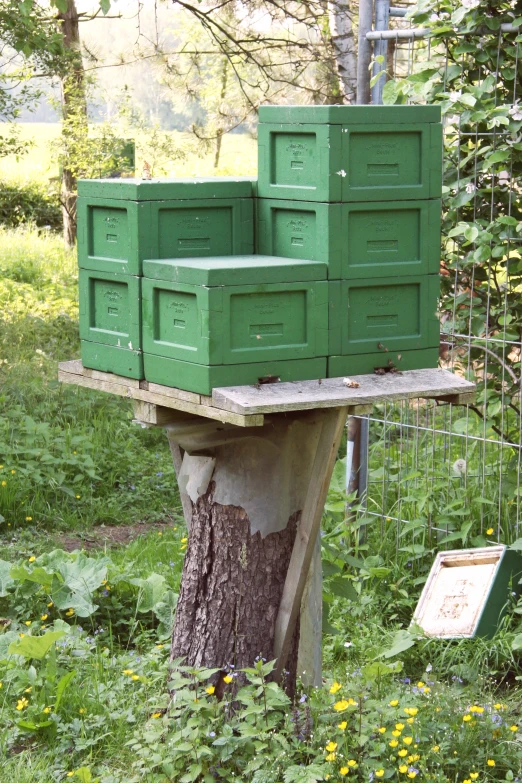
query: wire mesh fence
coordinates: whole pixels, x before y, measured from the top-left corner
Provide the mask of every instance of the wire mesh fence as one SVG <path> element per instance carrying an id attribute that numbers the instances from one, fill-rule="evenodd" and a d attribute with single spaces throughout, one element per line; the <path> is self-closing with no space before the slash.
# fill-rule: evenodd
<path id="1" fill-rule="evenodd" d="M 520 43 L 517 29 L 509 25 L 469 32 L 456 44 L 443 38 L 432 38 L 427 30 L 415 30 L 408 18 L 392 14 L 389 32 L 372 32 L 369 37 L 388 41 L 380 66 L 395 83 L 411 80 L 429 64 L 439 75 L 438 94 L 449 93 L 446 103 L 454 102 L 456 110 L 444 116 L 445 166 L 441 268 L 441 366 L 477 382 L 477 404 L 466 406 L 438 405 L 434 402 L 387 404 L 375 410 L 369 421 L 367 490 L 364 518 L 398 559 L 408 559 L 415 568 L 435 550 L 496 542 L 509 543 L 519 537 L 521 516 L 520 480 L 522 419 L 520 411 L 520 361 L 522 345 L 518 310 L 522 287 L 518 272 L 522 226 L 520 168 L 522 132 L 514 133 L 508 122 L 490 127 L 482 116 L 475 117 L 452 86 L 457 68 L 463 75 L 473 70 L 471 90 L 491 90 L 492 112 L 520 119 Z M 495 52 L 486 62 L 472 62 L 476 51 Z M 423 102 L 422 90 L 409 95 L 408 102 Z M 514 75 L 507 73 L 506 52 Z"/>

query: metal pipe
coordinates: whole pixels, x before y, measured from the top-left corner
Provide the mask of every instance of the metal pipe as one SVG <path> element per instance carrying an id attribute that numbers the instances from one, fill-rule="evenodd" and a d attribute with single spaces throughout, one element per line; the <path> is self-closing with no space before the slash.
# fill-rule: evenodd
<path id="1" fill-rule="evenodd" d="M 404 30 L 371 30 L 366 33 L 366 37 L 368 41 L 378 41 L 402 39 L 405 40 L 412 40 L 418 38 L 428 37 L 433 34 L 432 28 L 412 28 Z M 501 24 L 500 31 L 506 33 L 519 31 L 521 27 L 511 24 Z M 488 34 L 493 35 L 498 31 L 493 31 L 486 28 L 479 28 L 475 33 L 487 35 Z M 454 31 L 451 35 L 468 35 L 469 33 L 465 31 Z"/>
<path id="2" fill-rule="evenodd" d="M 382 105 L 383 88 L 386 78 L 385 73 L 386 69 L 387 39 L 376 39 L 374 45 L 374 52 L 373 75 L 374 78 L 383 73 L 372 86 L 371 91 L 373 105 Z M 375 0 L 375 31 L 387 31 L 389 26 L 389 0 Z M 377 57 L 381 60 L 379 63 Z"/>
<path id="3" fill-rule="evenodd" d="M 370 90 L 370 71 L 369 71 L 371 60 L 372 46 L 368 35 L 371 31 L 372 27 L 373 9 L 373 0 L 360 0 L 359 7 L 359 25 L 358 48 L 357 79 L 357 93 L 356 100 L 357 104 L 369 104 L 371 95 Z"/>
<path id="4" fill-rule="evenodd" d="M 389 10 L 390 16 L 397 17 L 402 17 L 402 18 L 406 16 L 409 10 L 409 9 L 405 8 L 395 7 L 391 6 Z"/>

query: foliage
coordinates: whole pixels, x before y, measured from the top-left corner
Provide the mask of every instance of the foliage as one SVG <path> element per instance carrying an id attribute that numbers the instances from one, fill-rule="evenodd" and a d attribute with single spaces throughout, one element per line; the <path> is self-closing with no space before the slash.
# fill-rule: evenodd
<path id="1" fill-rule="evenodd" d="M 432 38 L 431 61 L 418 62 L 410 77 L 388 81 L 383 90 L 386 103 L 401 103 L 407 100 L 440 104 L 445 119 L 443 252 L 442 257 L 442 327 L 453 347 L 456 360 L 465 363 L 469 352 L 472 372 L 486 380 L 483 396 L 477 401 L 484 406 L 483 418 L 496 434 L 517 443 L 520 411 L 517 399 L 520 371 L 520 338 L 522 323 L 522 307 L 519 291 L 522 281 L 522 258 L 519 244 L 522 237 L 522 215 L 520 211 L 518 183 L 522 174 L 522 108 L 518 102 L 517 90 L 522 74 L 520 51 L 521 36 L 514 32 L 498 33 L 502 23 L 521 24 L 522 18 L 514 19 L 513 4 L 504 1 L 491 4 L 475 2 L 462 3 L 455 0 L 421 0 L 412 18 L 416 24 L 430 27 Z M 469 330 L 473 338 L 468 349 L 466 336 Z"/>
<path id="2" fill-rule="evenodd" d="M 54 186 L 46 186 L 36 181 L 32 180 L 25 182 L 12 182 L 6 181 L 0 182 L 0 224 L 6 227 L 12 228 L 26 224 L 33 224 L 40 228 L 47 227 L 57 230 L 61 228 L 62 221 L 61 210 L 58 194 Z"/>

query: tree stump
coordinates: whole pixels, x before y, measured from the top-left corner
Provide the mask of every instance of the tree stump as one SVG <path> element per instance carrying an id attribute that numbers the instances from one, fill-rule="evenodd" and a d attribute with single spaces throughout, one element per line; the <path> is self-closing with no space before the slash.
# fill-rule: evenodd
<path id="1" fill-rule="evenodd" d="M 181 492 L 189 496 L 192 507 L 188 547 L 184 565 L 171 648 L 171 661 L 181 657 L 188 666 L 220 668 L 223 672 L 253 665 L 258 656 L 270 660 L 277 657 L 275 637 L 282 599 L 288 588 L 288 571 L 297 542 L 296 531 L 300 531 L 302 547 L 303 532 L 300 527 L 310 485 L 319 460 L 323 467 L 322 484 L 328 487 L 333 461 L 323 461 L 320 451 L 325 436 L 336 456 L 343 420 L 337 409 L 274 415 L 261 428 L 213 427 L 202 423 L 205 435 L 192 431 L 187 435 L 170 428 L 168 440 L 179 445 L 185 452 L 178 478 Z M 285 627 L 287 634 L 285 687 L 290 694 L 295 688 L 299 629 L 298 609 Z M 291 602 L 300 604 L 308 568 L 316 539 L 317 529 L 312 536 L 304 535 L 311 555 L 306 562 L 300 592 L 290 596 Z"/>

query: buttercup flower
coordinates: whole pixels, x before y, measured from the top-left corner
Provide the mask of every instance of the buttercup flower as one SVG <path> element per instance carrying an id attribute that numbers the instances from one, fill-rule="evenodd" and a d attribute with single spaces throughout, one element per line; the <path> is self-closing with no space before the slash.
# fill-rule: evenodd
<path id="1" fill-rule="evenodd" d="M 215 691 L 215 687 L 213 686 L 208 686 L 205 690 L 207 694 L 212 695 L 213 695 Z"/>
<path id="2" fill-rule="evenodd" d="M 345 776 L 348 774 L 349 770 L 349 768 L 345 766 L 340 768 L 339 773 L 341 776 Z"/>
<path id="3" fill-rule="evenodd" d="M 389 744 L 390 747 L 394 748 L 398 746 L 398 740 L 394 739 L 390 741 Z"/>
<path id="4" fill-rule="evenodd" d="M 489 767 L 495 767 L 495 760 L 491 759 L 487 759 L 487 761 L 486 762 Z"/>
<path id="5" fill-rule="evenodd" d="M 408 766 L 405 764 L 403 764 L 399 766 L 399 772 L 404 773 L 406 773 L 408 770 Z"/>
<path id="6" fill-rule="evenodd" d="M 479 774 L 478 772 L 471 772 L 470 775 L 471 780 L 476 780 L 478 778 Z"/>
<path id="7" fill-rule="evenodd" d="M 398 755 L 402 758 L 406 756 L 408 753 L 409 752 L 405 749 L 400 749 L 402 750 L 398 751 Z"/>
<path id="8" fill-rule="evenodd" d="M 358 763 L 353 759 L 351 759 L 347 761 L 347 765 L 352 769 L 356 769 L 358 767 Z"/>
<path id="9" fill-rule="evenodd" d="M 395 725 L 395 729 L 398 731 L 402 731 L 404 728 L 405 727 L 403 723 L 398 723 Z"/>
<path id="10" fill-rule="evenodd" d="M 438 752 L 440 749 L 440 748 L 437 744 L 430 749 L 434 752 Z"/>
<path id="11" fill-rule="evenodd" d="M 338 723 L 338 728 L 343 731 L 347 728 L 347 721 L 342 721 L 339 725 Z"/>
<path id="12" fill-rule="evenodd" d="M 156 712 L 151 715 L 152 718 L 156 719 L 162 716 L 160 712 Z"/>
<path id="13" fill-rule="evenodd" d="M 327 761 L 334 761 L 336 757 L 336 753 L 335 752 L 331 752 L 325 757 Z"/>
<path id="14" fill-rule="evenodd" d="M 380 727 L 378 730 L 379 733 L 382 734 L 386 732 L 386 728 L 384 727 Z"/>
<path id="15" fill-rule="evenodd" d="M 343 699 L 337 702 L 333 705 L 334 710 L 338 711 L 338 712 L 346 710 L 350 705 L 348 701 Z"/>
<path id="16" fill-rule="evenodd" d="M 513 725 L 509 727 L 511 732 L 516 732 L 518 731 L 518 727 L 517 725 Z"/>
<path id="17" fill-rule="evenodd" d="M 494 531 L 494 529 L 490 527 L 486 531 L 486 535 L 492 535 Z"/>
<path id="18" fill-rule="evenodd" d="M 389 706 L 394 707 L 398 706 L 399 702 L 397 699 L 396 699 L 389 702 Z"/>
<path id="19" fill-rule="evenodd" d="M 233 678 L 229 675 L 227 675 L 223 677 L 223 681 L 227 684 L 231 683 Z"/>
<path id="20" fill-rule="evenodd" d="M 463 716 L 463 720 L 464 722 L 468 722 L 472 720 L 472 716 L 469 714 L 467 714 Z"/>
<path id="21" fill-rule="evenodd" d="M 18 700 L 16 706 L 16 710 L 21 711 L 25 709 L 28 705 L 29 703 L 27 699 L 28 698 L 23 697 L 22 698 Z"/>
<path id="22" fill-rule="evenodd" d="M 384 776 L 384 769 L 380 769 L 375 771 L 375 776 L 379 778 L 380 778 Z"/>
<path id="23" fill-rule="evenodd" d="M 413 739 L 411 736 L 406 736 L 408 737 L 404 737 L 403 740 L 404 744 L 409 745 L 412 743 Z"/>
<path id="24" fill-rule="evenodd" d="M 35 556 L 31 556 L 28 558 L 28 562 L 32 562 L 31 563 L 35 561 L 36 559 L 36 557 Z"/>
<path id="25" fill-rule="evenodd" d="M 329 690 L 330 694 L 336 694 L 342 687 L 342 685 L 340 683 L 336 682 L 334 682 L 330 688 Z"/>
<path id="26" fill-rule="evenodd" d="M 338 744 L 332 741 L 329 741 L 325 747 L 325 748 L 328 752 L 332 752 L 336 750 Z"/>

